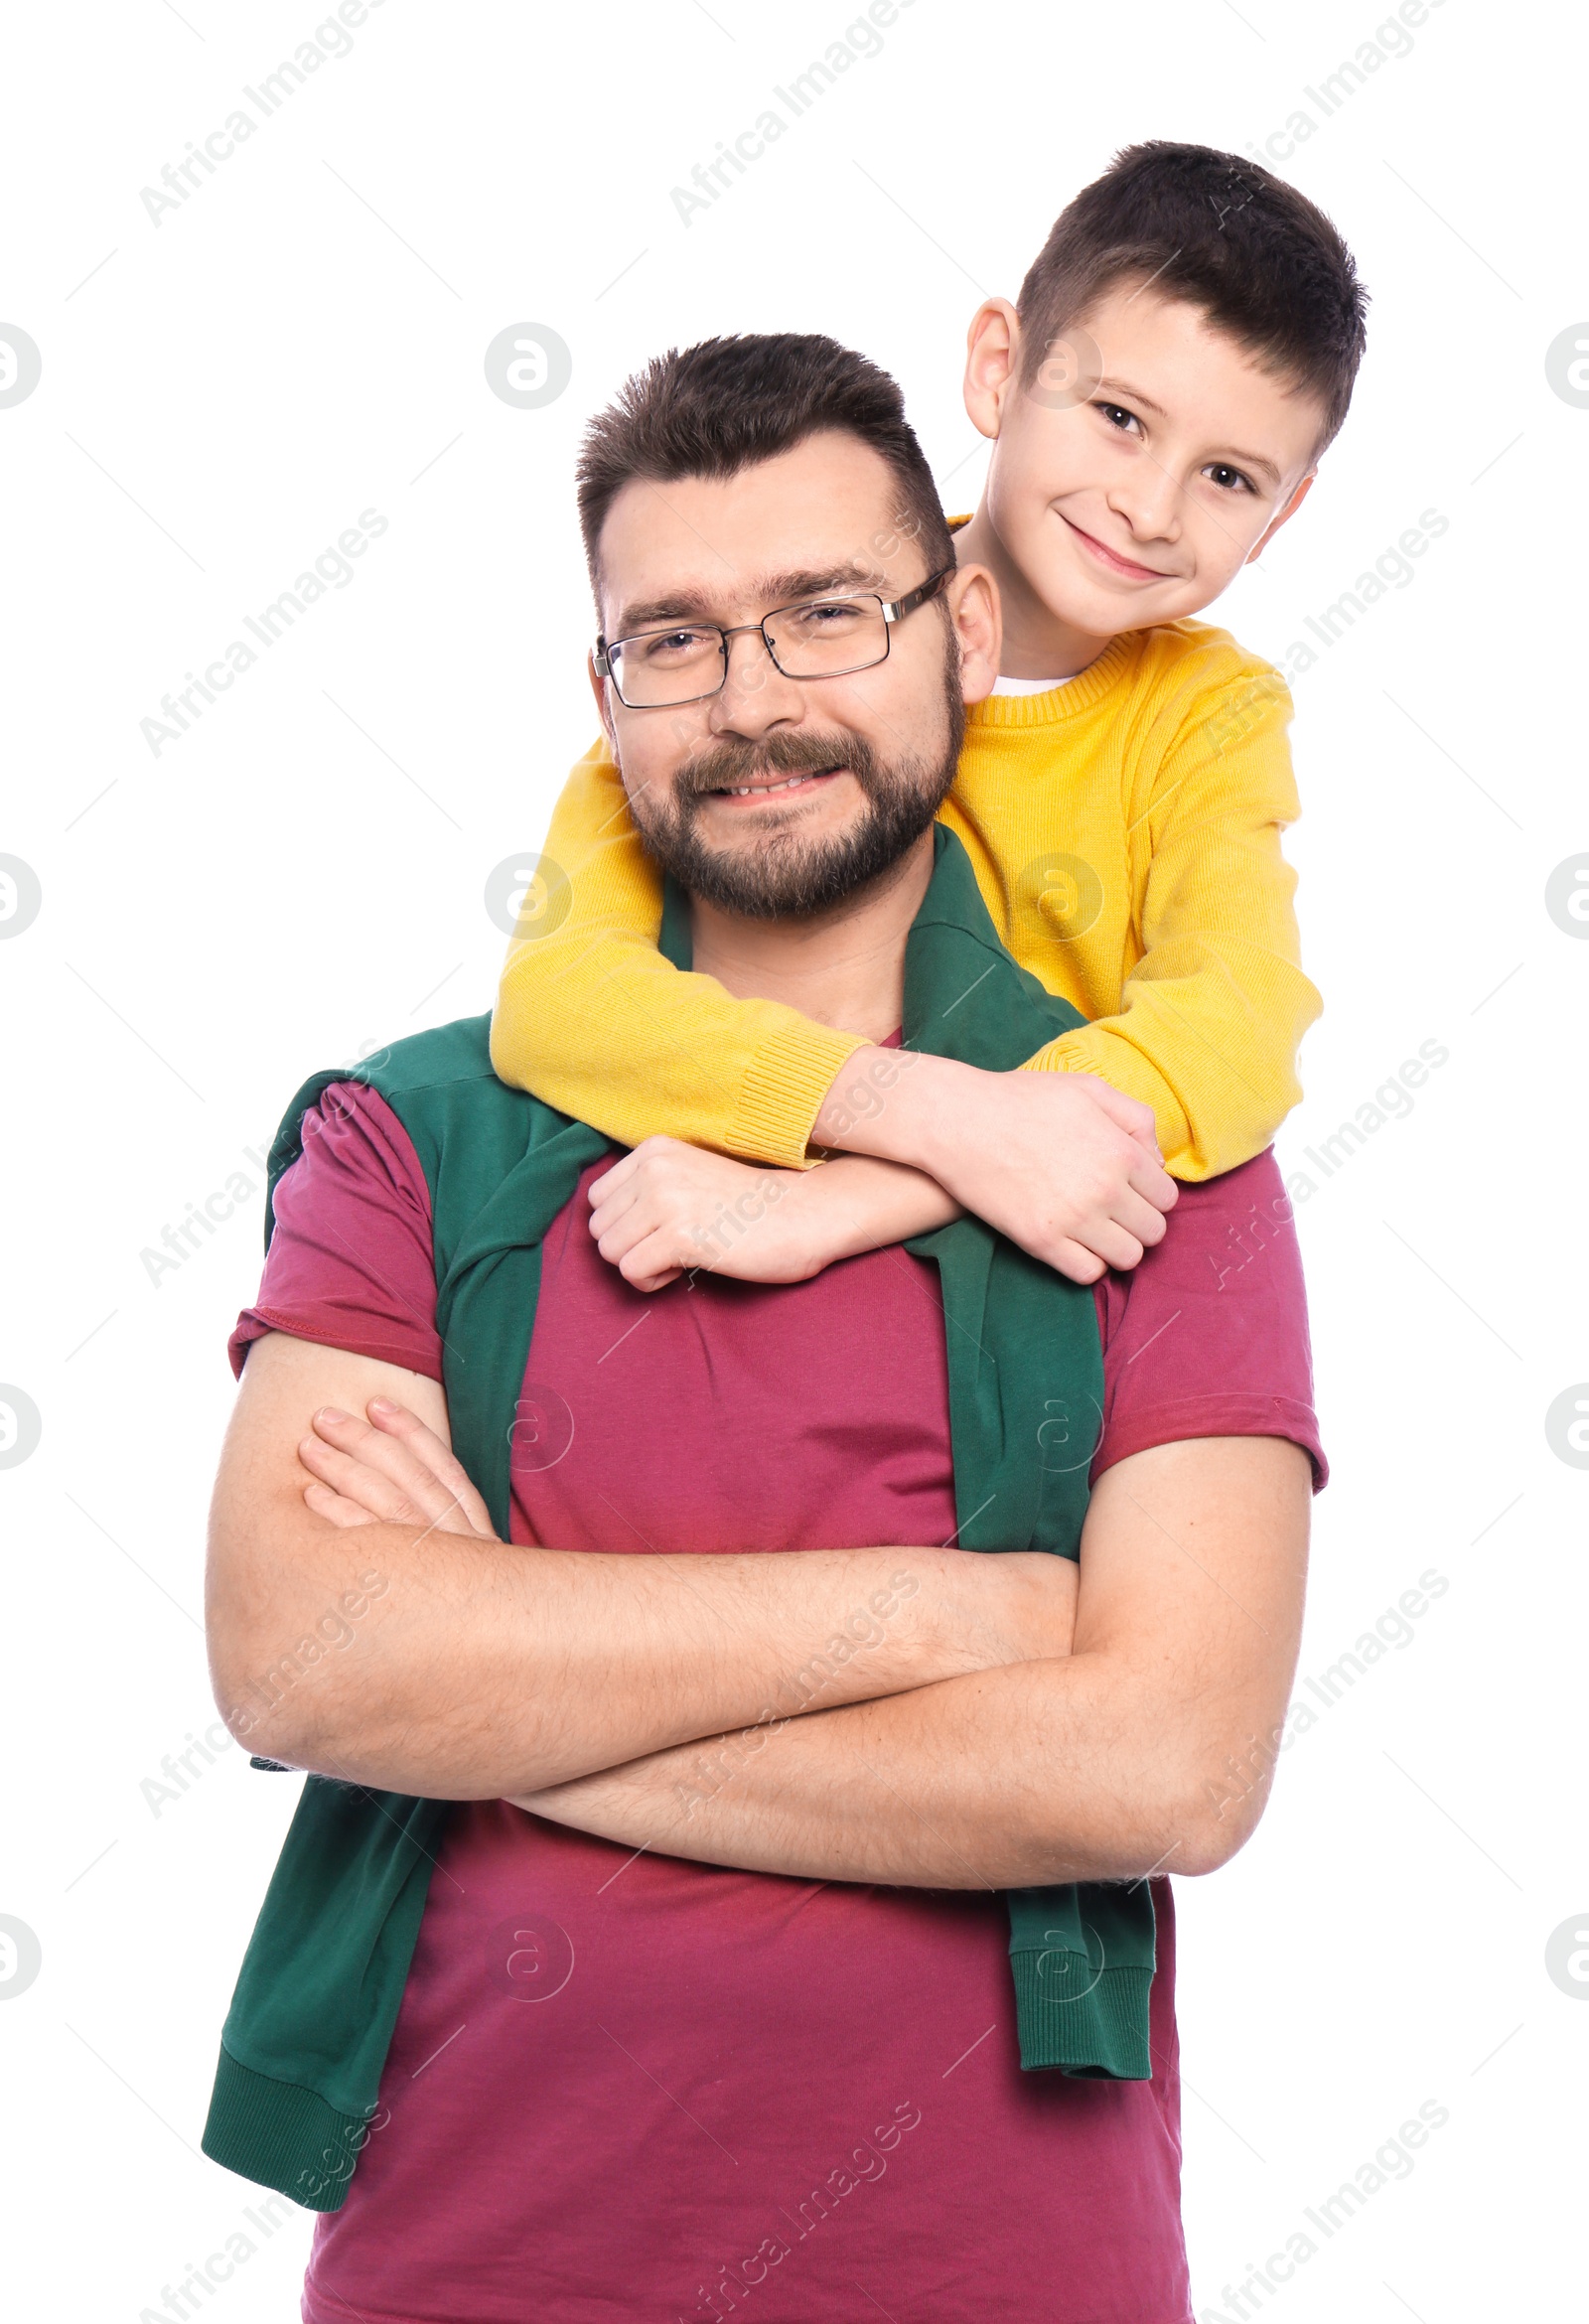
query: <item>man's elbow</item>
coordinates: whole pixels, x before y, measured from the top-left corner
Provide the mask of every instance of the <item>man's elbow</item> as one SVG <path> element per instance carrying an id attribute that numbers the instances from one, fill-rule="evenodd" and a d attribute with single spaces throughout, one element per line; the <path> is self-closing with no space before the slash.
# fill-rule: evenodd
<path id="1" fill-rule="evenodd" d="M 295 1649 L 282 1650 L 278 1640 L 268 1647 L 211 1624 L 210 1664 L 213 1694 L 222 1719 L 237 1742 L 256 1755 L 296 1766 L 309 1764 L 304 1755 L 310 1740 L 303 1714 L 307 1704 L 302 1683 L 312 1667 Z"/>
<path id="2" fill-rule="evenodd" d="M 231 1734 L 256 1754 L 294 1766 L 318 1766 L 339 1755 L 355 1678 L 347 1651 L 358 1639 L 361 1618 L 386 1586 L 379 1575 L 365 1575 L 360 1588 L 343 1594 L 311 1616 L 278 1601 L 250 1613 L 213 1589 L 207 1628 L 212 1683 L 217 1704 Z"/>
<path id="3" fill-rule="evenodd" d="M 1238 1750 L 1223 1735 L 1199 1748 L 1176 1750 L 1161 1746 L 1150 1758 L 1116 1769 L 1106 1794 L 1105 1832 L 1094 1832 L 1094 1843 L 1108 1863 L 1103 1877 L 1135 1881 L 1160 1871 L 1197 1878 L 1222 1869 L 1251 1837 L 1266 1805 L 1274 1771 L 1274 1754 L 1251 1745 Z M 1053 1867 L 1074 1860 L 1074 1832 L 1060 1841 L 1048 1815 L 1040 1812 L 1040 1828 L 1023 1833 L 1025 1855 L 1045 1868 L 1024 1874 L 1026 1884 L 1076 1877 L 1075 1872 Z"/>
<path id="4" fill-rule="evenodd" d="M 1185 1770 L 1166 1817 L 1173 1852 L 1166 1860 L 1165 1868 L 1187 1876 L 1203 1876 L 1223 1868 L 1252 1836 L 1267 1804 L 1275 1767 L 1274 1752 L 1251 1743 L 1239 1751 L 1225 1751 L 1218 1765 Z"/>

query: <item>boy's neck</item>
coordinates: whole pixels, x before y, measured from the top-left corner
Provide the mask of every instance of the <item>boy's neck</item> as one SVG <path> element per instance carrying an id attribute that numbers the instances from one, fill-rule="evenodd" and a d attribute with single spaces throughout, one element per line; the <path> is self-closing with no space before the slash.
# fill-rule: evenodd
<path id="1" fill-rule="evenodd" d="M 1085 632 L 1065 621 L 1038 597 L 994 530 L 985 498 L 974 515 L 952 535 L 959 564 L 978 563 L 992 571 L 999 590 L 1003 636 L 999 675 L 1017 678 L 1069 678 L 1086 668 L 1106 648 L 1111 638 Z"/>

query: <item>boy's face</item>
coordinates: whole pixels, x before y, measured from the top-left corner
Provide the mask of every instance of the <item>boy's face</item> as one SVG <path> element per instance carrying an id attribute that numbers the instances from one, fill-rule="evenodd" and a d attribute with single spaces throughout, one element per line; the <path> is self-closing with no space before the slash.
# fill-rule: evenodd
<path id="1" fill-rule="evenodd" d="M 1194 615 L 1216 598 L 1295 508 L 1308 488 L 1324 412 L 1315 399 L 1291 390 L 1187 302 L 1124 282 L 1070 328 L 1037 377 L 1023 385 L 1012 309 L 993 301 L 972 322 L 966 404 L 974 423 L 996 439 L 984 505 L 1010 565 L 1049 613 L 1079 632 L 1101 637 Z"/>

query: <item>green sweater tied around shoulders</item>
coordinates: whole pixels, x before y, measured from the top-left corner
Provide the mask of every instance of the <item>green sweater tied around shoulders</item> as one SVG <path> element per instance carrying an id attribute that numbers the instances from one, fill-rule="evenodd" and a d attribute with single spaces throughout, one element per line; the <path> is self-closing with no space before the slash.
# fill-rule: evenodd
<path id="1" fill-rule="evenodd" d="M 225 2025 L 203 2148 L 213 2159 L 313 2209 L 339 2209 L 367 2133 L 451 1802 L 410 1798 L 309 1775 L 247 1950 Z M 510 1444 L 533 1330 L 543 1239 L 588 1165 L 616 1149 L 599 1133 L 499 1081 L 491 1069 L 486 1016 L 416 1035 L 357 1067 L 315 1075 L 289 1106 L 270 1156 L 270 1193 L 301 1150 L 301 1120 L 333 1081 L 354 1080 L 378 1090 L 410 1136 L 430 1189 L 444 1383 L 455 1452 L 483 1495 L 501 1538 L 509 1537 Z M 958 1545 L 971 1553 L 1037 1549 L 1077 1558 L 1101 1411 L 1102 1366 L 1092 1294 L 1042 1265 L 977 1220 L 967 1217 L 906 1245 L 939 1267 L 944 1312 Z M 1111 2079 L 1150 2079 L 1148 2014 L 1155 1956 L 1153 1901 L 1146 1881 L 1008 1891 L 1010 1953 L 1022 2067 Z M 998 941 L 959 840 L 938 824 L 934 873 L 906 948 L 904 1047 L 1008 1071 L 1082 1019 L 1016 963 Z M 689 966 L 688 908 L 670 892 L 662 946 L 676 966 Z"/>

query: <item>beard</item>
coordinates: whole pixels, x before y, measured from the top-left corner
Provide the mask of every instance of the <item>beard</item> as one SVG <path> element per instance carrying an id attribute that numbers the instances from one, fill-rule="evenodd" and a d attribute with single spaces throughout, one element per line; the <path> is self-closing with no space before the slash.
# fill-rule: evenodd
<path id="1" fill-rule="evenodd" d="M 724 741 L 686 762 L 675 778 L 672 800 L 662 810 L 631 800 L 632 815 L 648 853 L 686 892 L 733 916 L 761 920 L 813 918 L 865 890 L 891 870 L 929 827 L 954 780 L 964 728 L 956 659 L 954 688 L 945 690 L 946 732 L 940 751 L 884 760 L 858 735 L 776 731 L 759 741 Z M 794 793 L 783 817 L 762 809 L 762 829 L 753 843 L 733 848 L 713 847 L 698 828 L 701 802 L 707 796 L 771 776 L 825 773 L 836 768 L 848 770 L 865 796 L 862 812 L 845 831 L 809 837 L 800 832 L 800 794 Z"/>

